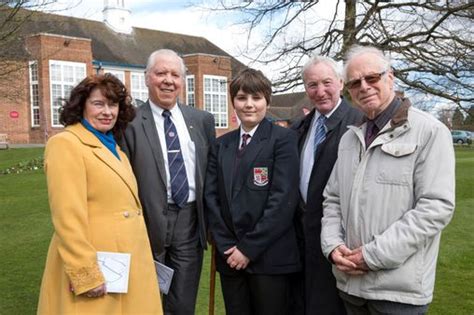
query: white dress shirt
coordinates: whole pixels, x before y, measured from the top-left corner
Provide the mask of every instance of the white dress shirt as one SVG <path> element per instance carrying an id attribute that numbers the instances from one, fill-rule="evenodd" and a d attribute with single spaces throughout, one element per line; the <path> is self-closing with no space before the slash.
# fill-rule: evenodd
<path id="1" fill-rule="evenodd" d="M 195 144 L 191 139 L 185 120 L 179 107 L 176 103 L 175 106 L 170 110 L 171 114 L 171 119 L 175 126 L 178 134 L 182 154 L 185 166 L 189 189 L 189 196 L 187 202 L 191 202 L 196 200 L 196 195 L 195 188 L 196 190 L 195 177 Z M 164 127 L 164 118 L 162 115 L 164 109 L 155 104 L 150 100 L 149 100 L 159 138 L 164 161 L 166 173 L 166 179 L 168 203 L 174 203 L 172 198 L 167 148 Z"/>
<path id="2" fill-rule="evenodd" d="M 312 170 L 313 169 L 315 153 L 314 148 L 314 143 L 316 123 L 317 120 L 321 114 L 316 110 L 311 122 L 311 125 L 307 133 L 307 134 L 300 159 L 300 183 L 299 187 L 301 195 L 305 203 L 307 202 L 307 196 L 308 188 Z M 341 98 L 332 111 L 325 115 L 327 119 L 331 116 L 341 103 Z M 325 125 L 326 133 L 327 131 L 326 127 Z"/>
<path id="3" fill-rule="evenodd" d="M 251 136 L 250 137 L 247 141 L 246 145 L 248 145 L 251 141 L 253 138 L 253 136 L 257 129 L 259 125 L 260 124 L 258 124 L 248 132 L 246 132 L 240 125 L 240 135 L 239 144 L 238 148 L 241 148 L 243 139 L 242 136 L 243 134 L 247 134 Z"/>

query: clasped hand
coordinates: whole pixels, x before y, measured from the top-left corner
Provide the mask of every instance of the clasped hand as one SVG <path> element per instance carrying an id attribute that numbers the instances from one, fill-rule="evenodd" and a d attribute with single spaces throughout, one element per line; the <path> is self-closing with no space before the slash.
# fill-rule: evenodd
<path id="1" fill-rule="evenodd" d="M 239 250 L 238 250 L 236 246 L 234 246 L 223 253 L 226 255 L 228 255 L 228 257 L 226 261 L 230 268 L 238 270 L 245 269 L 249 263 L 249 259 Z"/>
<path id="2" fill-rule="evenodd" d="M 341 245 L 332 251 L 330 255 L 332 260 L 336 266 L 337 269 L 350 275 L 361 275 L 367 273 L 369 270 L 362 253 L 362 247 L 359 247 L 353 250 L 351 250 L 344 245 Z"/>

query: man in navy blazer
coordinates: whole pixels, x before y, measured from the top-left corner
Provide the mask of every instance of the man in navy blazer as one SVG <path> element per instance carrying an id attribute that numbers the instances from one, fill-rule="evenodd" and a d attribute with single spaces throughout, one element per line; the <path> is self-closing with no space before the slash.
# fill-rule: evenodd
<path id="1" fill-rule="evenodd" d="M 271 95 L 271 84 L 260 71 L 245 69 L 231 82 L 230 89 L 231 99 L 235 110 L 241 122 L 241 127 L 220 137 L 211 151 L 206 178 L 205 198 L 209 216 L 209 227 L 217 249 L 216 266 L 220 275 L 226 311 L 227 315 L 269 315 L 288 314 L 290 290 L 289 274 L 300 271 L 300 264 L 293 219 L 298 200 L 298 167 L 297 136 L 295 132 L 273 124 L 264 118 Z"/>
<path id="2" fill-rule="evenodd" d="M 164 314 L 183 315 L 194 315 L 203 257 L 203 250 L 206 246 L 206 231 L 203 201 L 203 189 L 209 149 L 215 138 L 214 117 L 209 113 L 181 104 L 177 100 L 183 87 L 186 70 L 183 60 L 172 50 L 162 49 L 151 54 L 148 60 L 146 72 L 146 82 L 149 92 L 149 100 L 137 110 L 136 116 L 126 130 L 121 147 L 128 156 L 138 183 L 140 200 L 143 207 L 149 237 L 155 259 L 159 260 L 175 270 L 169 293 L 163 296 Z M 172 156 L 178 152 L 182 159 L 187 185 L 185 191 L 184 204 L 178 203 L 173 192 L 171 160 L 176 161 Z M 178 138 L 179 146 L 177 151 L 175 146 L 171 151 L 167 144 L 170 136 Z M 167 112 L 176 130 L 165 130 Z"/>
<path id="3" fill-rule="evenodd" d="M 303 263 L 303 273 L 296 281 L 296 285 L 301 284 L 303 303 L 300 299 L 300 306 L 298 311 L 293 311 L 298 314 L 345 314 L 345 310 L 336 288 L 336 283 L 331 268 L 331 264 L 322 253 L 320 241 L 323 196 L 323 192 L 337 158 L 337 152 L 339 141 L 349 125 L 359 122 L 363 115 L 341 96 L 343 88 L 343 81 L 339 65 L 331 59 L 323 56 L 314 56 L 303 67 L 302 76 L 306 93 L 314 106 L 313 110 L 305 117 L 291 127 L 299 133 L 300 171 L 300 179 L 299 188 L 301 196 L 297 214 L 298 235 Z M 316 145 L 315 141 L 318 124 L 318 118 L 323 121 L 324 135 L 323 140 Z"/>

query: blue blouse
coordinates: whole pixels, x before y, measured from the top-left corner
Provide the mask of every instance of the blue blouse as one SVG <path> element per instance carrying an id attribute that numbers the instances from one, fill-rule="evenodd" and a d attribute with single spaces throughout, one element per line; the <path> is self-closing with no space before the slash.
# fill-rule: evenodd
<path id="1" fill-rule="evenodd" d="M 116 142 L 113 135 L 111 131 L 106 132 L 108 133 L 103 133 L 95 129 L 87 120 L 83 118 L 81 121 L 84 127 L 93 133 L 107 149 L 109 149 L 120 161 L 120 157 L 116 149 Z"/>

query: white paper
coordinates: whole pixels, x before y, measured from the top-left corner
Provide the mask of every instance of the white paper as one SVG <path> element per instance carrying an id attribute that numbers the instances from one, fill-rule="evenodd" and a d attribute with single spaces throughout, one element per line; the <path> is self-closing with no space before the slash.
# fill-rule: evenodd
<path id="1" fill-rule="evenodd" d="M 157 275 L 160 292 L 166 295 L 168 294 L 169 290 L 172 280 L 174 272 L 175 271 L 171 268 L 155 260 L 154 262 Z"/>
<path id="2" fill-rule="evenodd" d="M 107 293 L 127 293 L 128 289 L 128 285 L 129 277 L 131 254 L 129 253 L 103 252 L 97 252 L 97 258 L 99 266 L 105 278 L 106 282 Z"/>

